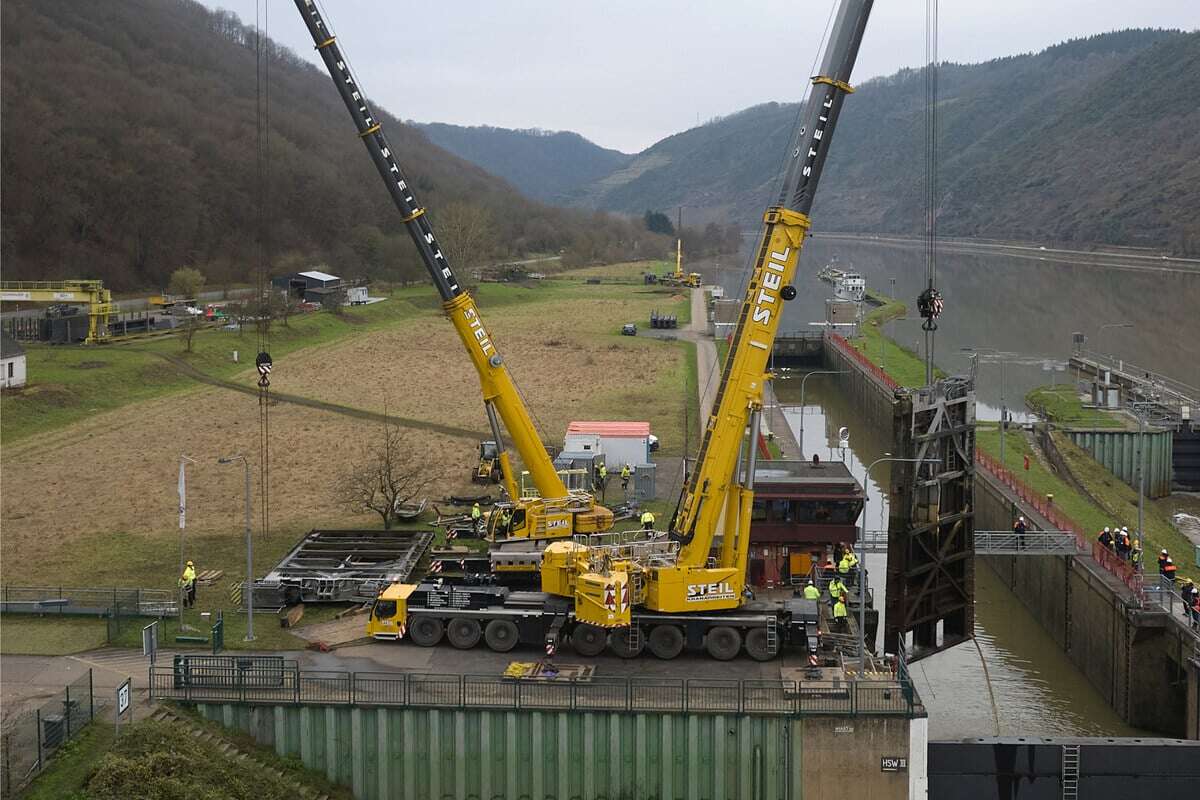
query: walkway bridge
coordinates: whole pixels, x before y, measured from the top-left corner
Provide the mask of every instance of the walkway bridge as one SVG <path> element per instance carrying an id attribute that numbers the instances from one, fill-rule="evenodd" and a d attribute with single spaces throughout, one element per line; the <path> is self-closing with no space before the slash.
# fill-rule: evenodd
<path id="1" fill-rule="evenodd" d="M 1074 534 L 1068 531 L 1029 531 L 1020 537 L 1012 531 L 978 531 L 974 531 L 974 547 L 976 555 L 1004 555 L 1027 556 L 1062 555 L 1079 555 L 1085 553 Z M 888 530 L 867 530 L 865 534 L 865 543 L 862 549 L 864 553 L 886 554 L 888 546 Z"/>

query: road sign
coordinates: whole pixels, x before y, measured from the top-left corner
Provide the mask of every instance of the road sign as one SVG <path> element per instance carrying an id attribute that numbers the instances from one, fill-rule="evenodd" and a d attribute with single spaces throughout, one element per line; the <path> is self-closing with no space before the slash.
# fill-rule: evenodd
<path id="1" fill-rule="evenodd" d="M 131 702 L 131 679 L 127 678 L 117 689 L 117 713 L 118 717 L 129 709 Z"/>

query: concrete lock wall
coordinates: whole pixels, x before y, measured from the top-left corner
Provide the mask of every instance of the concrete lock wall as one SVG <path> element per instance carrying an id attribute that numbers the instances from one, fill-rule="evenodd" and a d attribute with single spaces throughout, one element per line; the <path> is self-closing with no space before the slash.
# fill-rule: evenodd
<path id="1" fill-rule="evenodd" d="M 1136 431 L 1073 431 L 1065 431 L 1069 438 L 1125 483 L 1136 489 L 1139 481 L 1137 470 L 1138 441 L 1139 435 Z M 1170 495 L 1173 476 L 1173 432 L 1167 431 L 1146 431 L 1144 444 L 1145 490 L 1148 497 L 1158 498 Z"/>
<path id="2" fill-rule="evenodd" d="M 1087 557 L 1057 556 L 980 556 L 978 560 L 994 570 L 1123 720 L 1133 726 L 1171 737 L 1196 738 L 1194 726 L 1189 727 L 1189 695 L 1200 676 L 1193 658 L 1193 646 L 1185 630 L 1173 624 L 1162 611 L 1141 609 L 1124 589 L 1115 589 L 1098 566 Z M 976 523 L 981 529 L 1007 530 L 1019 512 L 984 473 L 978 472 L 976 484 Z"/>
<path id="3" fill-rule="evenodd" d="M 750 800 L 836 797 L 846 793 L 848 776 L 852 776 L 854 800 L 897 800 L 910 797 L 910 782 L 923 798 L 927 720 L 901 717 L 812 717 L 507 710 L 442 710 L 431 708 L 363 708 L 347 706 L 255 706 L 235 704 L 198 704 L 201 715 L 244 732 L 281 755 L 299 756 L 307 767 L 324 773 L 331 781 L 348 785 L 360 800 L 411 798 L 600 799 L 604 798 Z M 883 772 L 883 758 L 905 758 L 915 769 Z"/>
<path id="4" fill-rule="evenodd" d="M 845 352 L 830 338 L 826 337 L 824 341 L 824 362 L 827 369 L 845 372 L 835 376 L 840 390 L 864 412 L 864 417 L 869 424 L 890 433 L 892 424 L 894 397 L 894 392 L 875 376 L 869 373 L 854 359 Z"/>

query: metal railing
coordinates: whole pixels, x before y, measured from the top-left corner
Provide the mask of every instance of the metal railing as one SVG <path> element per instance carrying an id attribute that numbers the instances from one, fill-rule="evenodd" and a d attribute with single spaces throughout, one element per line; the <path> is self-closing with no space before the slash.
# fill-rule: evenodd
<path id="1" fill-rule="evenodd" d="M 1120 374 L 1137 384 L 1175 395 L 1177 400 L 1181 400 L 1186 403 L 1193 403 L 1200 398 L 1200 389 L 1143 367 L 1127 360 L 1117 358 L 1111 355 L 1081 348 L 1073 354 L 1080 360 L 1094 363 L 1098 369 L 1107 369 Z"/>
<path id="2" fill-rule="evenodd" d="M 1043 531 L 1031 530 L 1020 536 L 1011 531 L 987 531 L 975 530 L 974 534 L 974 552 L 979 555 L 1078 555 L 1092 552 L 1087 548 L 1083 547 L 1073 531 Z M 866 531 L 862 549 L 862 553 L 887 553 L 889 539 L 888 530 L 876 529 Z"/>
<path id="3" fill-rule="evenodd" d="M 72 587 L 35 587 L 6 585 L 0 591 L 0 604 L 4 613 L 24 613 L 72 615 L 87 614 L 103 615 L 117 609 L 124 615 L 149 616 L 168 616 L 178 613 L 176 592 L 163 589 Z"/>
<path id="4" fill-rule="evenodd" d="M 901 388 L 897 381 L 881 368 L 870 361 L 868 357 L 858 350 L 839 334 L 831 332 L 828 335 L 832 343 L 850 359 L 854 361 L 865 371 L 881 382 L 890 390 Z"/>
<path id="5" fill-rule="evenodd" d="M 1182 597 L 1180 584 L 1161 575 L 1144 578 L 1143 587 L 1148 602 L 1157 605 L 1185 625 L 1195 641 L 1195 646 L 1200 647 L 1200 618 Z"/>
<path id="6" fill-rule="evenodd" d="M 320 671 L 297 669 L 293 663 L 283 667 L 207 670 L 199 681 L 175 667 L 150 667 L 151 697 L 188 702 L 288 705 L 325 705 L 562 710 L 580 711 L 729 713 L 792 716 L 811 714 L 857 715 L 862 714 L 913 715 L 916 700 L 910 680 L 836 681 L 732 680 L 644 678 L 599 678 L 541 681 L 478 675 Z"/>

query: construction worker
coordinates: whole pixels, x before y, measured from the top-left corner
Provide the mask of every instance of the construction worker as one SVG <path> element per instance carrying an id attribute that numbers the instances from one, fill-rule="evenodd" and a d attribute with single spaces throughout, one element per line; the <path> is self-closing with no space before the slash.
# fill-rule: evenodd
<path id="1" fill-rule="evenodd" d="M 510 508 L 504 507 L 501 511 L 499 521 L 500 530 L 506 534 L 511 533 L 512 512 Z"/>
<path id="2" fill-rule="evenodd" d="M 849 560 L 851 585 L 856 585 L 860 566 L 859 560 L 853 549 L 852 545 L 847 544 L 845 552 L 843 557 Z"/>
<path id="3" fill-rule="evenodd" d="M 183 606 L 186 608 L 194 607 L 196 595 L 196 572 L 193 561 L 188 560 L 179 580 L 179 586 L 181 591 Z"/>
<path id="4" fill-rule="evenodd" d="M 814 582 L 810 579 L 804 589 L 803 594 L 804 599 L 811 600 L 819 600 L 820 596 L 820 590 L 815 586 Z"/>
<path id="5" fill-rule="evenodd" d="M 1176 581 L 1177 567 L 1174 563 L 1172 558 L 1168 557 L 1162 568 L 1162 576 L 1166 578 L 1170 583 L 1174 584 Z"/>
<path id="6" fill-rule="evenodd" d="M 1196 624 L 1196 618 L 1193 611 L 1197 598 L 1200 594 L 1200 590 L 1195 585 L 1192 579 L 1186 578 L 1183 583 L 1180 593 L 1184 603 L 1185 611 L 1193 626 Z"/>
<path id="7" fill-rule="evenodd" d="M 847 629 L 848 625 L 848 612 L 847 607 L 844 601 L 844 597 L 840 597 L 833 605 L 833 618 L 834 626 L 839 630 L 843 631 Z"/>
<path id="8" fill-rule="evenodd" d="M 1016 538 L 1016 546 L 1018 550 L 1023 550 L 1025 543 L 1025 535 L 1027 530 L 1027 526 L 1023 516 L 1019 516 L 1017 521 L 1013 524 L 1013 532 Z"/>
<path id="9" fill-rule="evenodd" d="M 1133 539 L 1130 554 L 1130 561 L 1136 571 L 1140 572 L 1142 568 L 1142 562 L 1143 552 L 1140 541 L 1139 539 Z"/>
<path id="10" fill-rule="evenodd" d="M 1158 557 L 1158 566 L 1160 575 L 1164 575 L 1164 568 L 1166 563 L 1169 559 L 1169 555 L 1168 550 L 1164 548 L 1161 551 Z"/>
<path id="11" fill-rule="evenodd" d="M 606 493 L 607 471 L 606 466 L 603 462 L 599 465 L 598 472 L 598 483 L 600 488 L 601 498 L 603 502 Z"/>
<path id="12" fill-rule="evenodd" d="M 1106 526 L 1097 538 L 1099 543 L 1103 546 L 1110 549 L 1112 548 L 1114 540 L 1109 527 Z"/>
<path id="13" fill-rule="evenodd" d="M 655 515 L 648 509 L 641 514 L 640 520 L 644 531 L 652 531 L 655 521 Z"/>
<path id="14" fill-rule="evenodd" d="M 843 600 L 846 594 L 846 587 L 839 577 L 835 577 L 830 582 L 828 588 L 831 605 L 836 604 L 839 600 Z"/>
<path id="15" fill-rule="evenodd" d="M 479 536 L 482 514 L 480 504 L 477 500 L 473 505 L 471 511 L 471 517 L 474 534 Z"/>
<path id="16" fill-rule="evenodd" d="M 626 462 L 622 468 L 620 474 L 622 492 L 627 493 L 628 491 L 628 486 L 631 474 L 630 465 Z"/>
<path id="17" fill-rule="evenodd" d="M 850 557 L 848 553 L 843 553 L 842 557 L 839 562 L 837 568 L 838 578 L 844 583 L 854 584 L 851 573 L 852 566 Z"/>
<path id="18" fill-rule="evenodd" d="M 1118 534 L 1115 538 L 1115 546 L 1117 554 L 1124 560 L 1128 560 L 1131 549 L 1131 541 L 1127 526 L 1123 526 Z"/>

